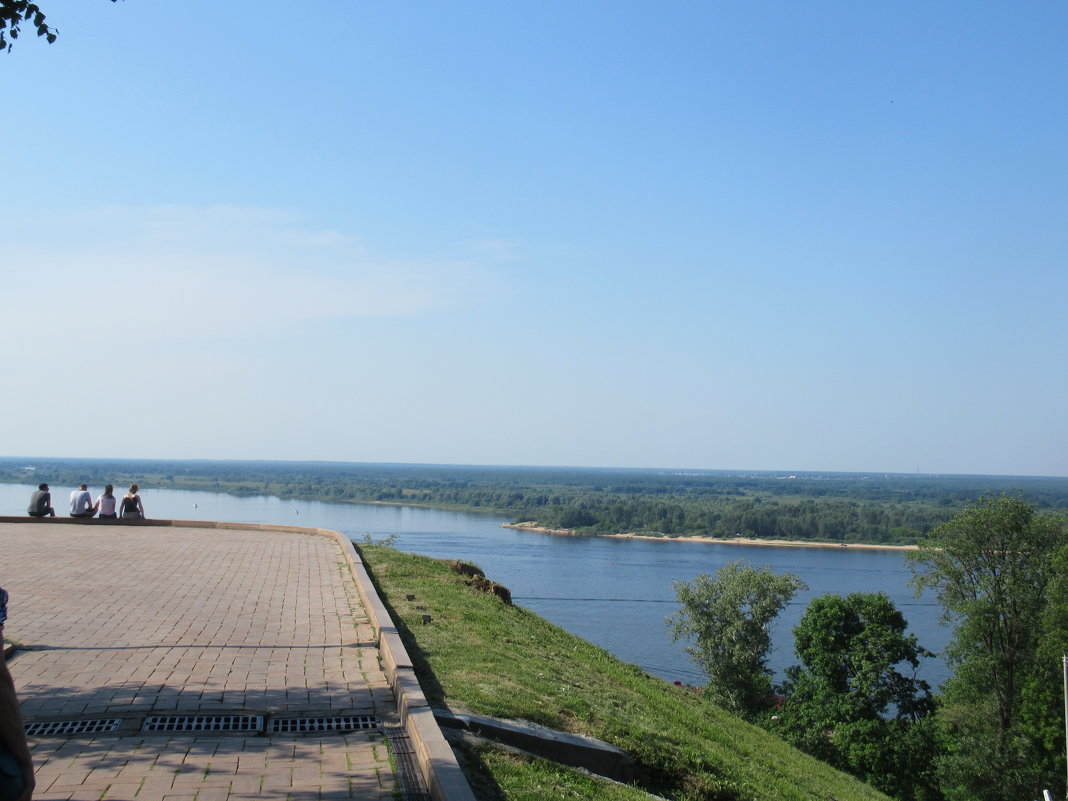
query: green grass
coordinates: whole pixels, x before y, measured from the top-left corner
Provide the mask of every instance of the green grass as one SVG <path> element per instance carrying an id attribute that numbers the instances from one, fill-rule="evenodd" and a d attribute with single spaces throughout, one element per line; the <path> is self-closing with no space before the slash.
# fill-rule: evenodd
<path id="1" fill-rule="evenodd" d="M 563 798 L 569 801 L 647 801 L 649 797 L 643 790 L 619 784 L 533 756 L 501 749 L 490 745 L 474 746 L 460 745 L 462 764 L 476 797 L 483 799 L 505 798 L 511 801 L 556 801 Z"/>
<path id="2" fill-rule="evenodd" d="M 714 706 L 701 695 L 650 676 L 522 608 L 506 606 L 495 597 L 470 589 L 443 561 L 402 553 L 379 544 L 358 547 L 398 626 L 430 704 L 497 717 L 527 720 L 553 728 L 597 737 L 625 750 L 637 764 L 637 787 L 678 801 L 792 801 L 886 799 L 883 795 L 855 779 L 805 755 L 770 734 Z M 583 774 L 548 763 L 478 748 L 468 754 L 468 769 L 481 799 L 635 799 L 633 789 L 601 785 Z M 422 625 L 422 614 L 431 614 L 432 623 Z M 406 594 L 415 594 L 416 601 L 405 601 Z"/>

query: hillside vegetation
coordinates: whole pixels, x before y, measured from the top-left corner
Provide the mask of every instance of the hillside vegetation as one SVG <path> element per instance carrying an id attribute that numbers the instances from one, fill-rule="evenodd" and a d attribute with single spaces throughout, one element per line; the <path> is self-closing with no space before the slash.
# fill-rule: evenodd
<path id="1" fill-rule="evenodd" d="M 568 633 L 521 607 L 507 606 L 496 597 L 471 588 L 446 563 L 421 556 L 405 554 L 385 546 L 366 544 L 358 548 L 398 625 L 430 703 L 453 710 L 528 721 L 556 729 L 595 736 L 625 750 L 637 764 L 636 788 L 678 801 L 793 801 L 887 799 L 874 789 L 798 751 L 776 737 L 720 709 L 692 689 L 672 686 L 616 659 L 607 652 Z M 480 799 L 633 799 L 643 797 L 635 788 L 607 785 L 581 772 L 485 747 L 466 751 L 467 769 Z M 432 615 L 430 624 L 422 624 L 422 614 Z"/>

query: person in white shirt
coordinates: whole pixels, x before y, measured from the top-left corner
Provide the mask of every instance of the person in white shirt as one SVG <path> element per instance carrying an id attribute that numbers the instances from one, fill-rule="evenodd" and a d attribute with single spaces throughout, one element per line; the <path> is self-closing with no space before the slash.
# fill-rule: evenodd
<path id="1" fill-rule="evenodd" d="M 78 518 L 91 518 L 97 513 L 97 507 L 92 501 L 91 495 L 88 491 L 87 485 L 82 483 L 79 490 L 72 491 L 70 499 L 70 516 Z"/>
<path id="2" fill-rule="evenodd" d="M 117 500 L 113 493 L 113 485 L 108 484 L 101 495 L 97 498 L 96 505 L 98 512 L 98 518 L 103 519 L 113 519 L 117 518 Z"/>

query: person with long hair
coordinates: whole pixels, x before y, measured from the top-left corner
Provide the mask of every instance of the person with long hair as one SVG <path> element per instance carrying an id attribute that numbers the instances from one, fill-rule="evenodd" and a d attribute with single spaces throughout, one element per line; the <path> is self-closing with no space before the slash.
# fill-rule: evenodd
<path id="1" fill-rule="evenodd" d="M 121 502 L 119 516 L 123 519 L 144 519 L 145 516 L 142 502 L 138 493 L 138 486 L 136 483 L 131 485 L 129 491 L 123 498 Z"/>
<path id="2" fill-rule="evenodd" d="M 96 502 L 98 509 L 98 518 L 103 519 L 114 519 L 118 516 L 116 510 L 118 501 L 113 494 L 113 484 L 107 484 L 103 492 L 98 498 Z"/>

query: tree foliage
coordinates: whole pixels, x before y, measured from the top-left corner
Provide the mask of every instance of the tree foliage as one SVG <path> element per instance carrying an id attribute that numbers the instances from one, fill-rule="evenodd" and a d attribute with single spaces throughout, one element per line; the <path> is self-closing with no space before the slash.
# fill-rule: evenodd
<path id="1" fill-rule="evenodd" d="M 668 620 L 674 640 L 693 639 L 693 645 L 685 649 L 709 680 L 706 691 L 717 703 L 744 717 L 752 718 L 773 704 L 772 673 L 766 664 L 771 642 L 768 627 L 798 590 L 807 586 L 794 574 L 775 574 L 769 567 L 755 568 L 737 560 L 724 565 L 714 576 L 703 573 L 690 582 L 677 581 L 673 585 L 682 608 Z"/>
<path id="2" fill-rule="evenodd" d="M 50 44 L 56 40 L 57 34 L 46 22 L 46 17 L 37 4 L 26 0 L 0 0 L 0 49 L 10 50 L 13 43 L 19 36 L 22 25 L 26 25 L 35 29 L 39 37 L 45 37 Z"/>
<path id="3" fill-rule="evenodd" d="M 937 799 L 938 792 L 931 768 L 935 747 L 934 728 L 929 718 L 934 708 L 929 685 L 914 675 L 922 657 L 933 655 L 918 644 L 915 635 L 906 633 L 907 621 L 884 593 L 854 593 L 845 598 L 832 593 L 813 600 L 795 630 L 795 652 L 801 663 L 788 669 L 778 727 L 785 738 L 804 750 L 900 799 Z"/>
<path id="4" fill-rule="evenodd" d="M 28 0 L 0 0 L 0 50 L 10 50 L 19 35 L 23 25 L 34 29 L 38 37 L 44 37 L 49 44 L 53 43 L 57 39 L 58 31 L 46 23 L 46 17 L 37 4 Z"/>
<path id="5" fill-rule="evenodd" d="M 909 555 L 915 570 L 914 586 L 934 589 L 947 619 L 955 625 L 954 637 L 946 656 L 956 672 L 944 688 L 945 701 L 939 717 L 947 737 L 947 750 L 938 767 L 947 799 L 996 801 L 1039 796 L 1050 778 L 1039 775 L 1034 757 L 1035 738 L 1022 725 L 1021 714 L 1026 688 L 1032 683 L 1042 638 L 1044 616 L 1050 615 L 1049 596 L 1055 555 L 1064 542 L 1064 521 L 1041 513 L 1019 497 L 1003 495 L 995 498 L 986 497 L 934 530 L 918 551 Z"/>
<path id="6" fill-rule="evenodd" d="M 842 720 L 876 719 L 894 708 L 896 716 L 914 719 L 930 713 L 930 689 L 927 683 L 914 677 L 920 658 L 933 655 L 918 644 L 915 634 L 906 634 L 907 621 L 885 593 L 854 593 L 845 598 L 833 593 L 812 600 L 795 631 L 795 653 L 801 661 L 800 667 L 794 671 L 796 691 L 801 689 L 799 682 L 803 681 L 808 688 L 834 698 L 835 715 Z M 898 665 L 906 665 L 910 676 L 898 670 Z"/>
<path id="7" fill-rule="evenodd" d="M 1034 770 L 1036 783 L 1051 791 L 1054 797 L 1063 798 L 1068 794 L 1065 782 L 1066 777 L 1064 698 L 1064 655 L 1068 654 L 1068 545 L 1063 545 L 1051 560 L 1046 596 L 1046 605 L 1041 617 L 1040 629 L 1041 635 L 1034 659 L 1022 688 L 1019 731 L 1023 734 L 1026 763 Z"/>

